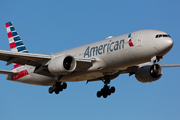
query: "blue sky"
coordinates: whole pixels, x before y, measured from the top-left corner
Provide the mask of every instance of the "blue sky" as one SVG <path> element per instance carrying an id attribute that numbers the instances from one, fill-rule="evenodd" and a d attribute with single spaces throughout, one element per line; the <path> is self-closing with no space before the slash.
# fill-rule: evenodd
<path id="1" fill-rule="evenodd" d="M 171 35 L 174 41 L 174 45 L 172 49 L 164 58 L 161 64 L 180 63 L 179 48 L 180 17 L 179 13 L 180 9 L 179 7 L 180 1 L 176 0 L 153 0 L 149 1 L 139 0 L 128 0 L 124 1 L 112 0 L 91 0 L 87 1 L 83 0 L 53 0 L 55 1 L 45 0 L 41 1 L 33 0 L 16 1 L 10 0 L 1 0 L 0 9 L 0 32 L 1 40 L 0 49 L 5 50 L 10 50 L 5 27 L 5 22 L 12 21 L 30 53 L 49 54 L 74 47 L 104 39 L 110 35 L 115 36 L 134 31 L 144 29 L 155 29 L 164 31 Z M 107 120 L 111 119 L 116 120 L 145 120 L 158 120 L 162 119 L 167 120 L 180 120 L 180 94 L 180 78 L 179 76 L 180 68 L 165 68 L 161 79 L 151 83 L 139 83 L 134 76 L 129 77 L 128 74 L 122 75 L 112 81 L 111 82 L 111 86 L 116 86 L 116 92 L 106 99 L 96 97 L 96 92 L 103 87 L 103 82 L 91 82 L 86 85 L 86 81 L 80 82 L 68 83 L 68 88 L 58 95 L 53 94 L 51 95 L 47 92 L 49 87 L 29 85 L 5 80 L 5 75 L 0 75 L 0 120 L 21 119 L 31 120 L 34 119 L 41 119 L 45 120 L 54 119 L 63 119 L 70 120 L 74 119 L 83 120 L 96 120 L 102 119 Z M 0 69 L 10 70 L 13 66 L 5 66 L 6 62 L 0 62 Z"/>

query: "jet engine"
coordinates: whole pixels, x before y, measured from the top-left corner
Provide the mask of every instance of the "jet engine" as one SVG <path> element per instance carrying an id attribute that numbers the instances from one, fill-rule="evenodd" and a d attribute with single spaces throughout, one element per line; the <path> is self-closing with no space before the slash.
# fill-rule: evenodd
<path id="1" fill-rule="evenodd" d="M 70 73 L 74 71 L 76 67 L 76 61 L 74 57 L 69 55 L 60 55 L 62 56 L 58 56 L 54 58 L 51 58 L 53 59 L 49 62 L 48 66 L 48 70 L 49 70 L 51 74 L 56 75 L 65 75 Z"/>
<path id="2" fill-rule="evenodd" d="M 160 65 L 158 64 L 150 64 L 142 66 L 139 68 L 138 69 L 135 74 L 136 79 L 141 82 L 143 83 L 156 81 L 157 80 L 161 78 L 162 74 L 162 69 Z"/>

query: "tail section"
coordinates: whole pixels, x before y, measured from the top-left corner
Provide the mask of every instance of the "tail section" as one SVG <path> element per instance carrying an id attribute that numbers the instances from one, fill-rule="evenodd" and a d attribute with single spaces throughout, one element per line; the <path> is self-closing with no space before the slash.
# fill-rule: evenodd
<path id="1" fill-rule="evenodd" d="M 9 41 L 9 43 L 11 51 L 17 52 L 21 52 L 28 53 L 28 51 L 22 40 L 19 35 L 17 31 L 12 23 L 13 22 L 7 22 L 6 24 L 6 28 Z"/>
<path id="2" fill-rule="evenodd" d="M 8 22 L 4 25 L 6 25 L 6 27 L 8 38 L 11 51 L 15 52 L 19 52 L 28 53 L 28 51 L 22 40 L 17 31 L 12 23 L 13 22 Z M 22 65 L 14 64 L 14 68 L 20 67 Z"/>

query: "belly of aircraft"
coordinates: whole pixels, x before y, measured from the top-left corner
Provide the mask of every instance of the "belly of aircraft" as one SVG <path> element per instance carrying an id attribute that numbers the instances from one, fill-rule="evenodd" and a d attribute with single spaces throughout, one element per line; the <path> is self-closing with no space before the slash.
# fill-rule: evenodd
<path id="1" fill-rule="evenodd" d="M 72 82 L 81 81 L 93 79 L 100 77 L 104 76 L 103 75 L 103 73 L 101 72 L 80 72 L 78 73 L 77 71 L 76 73 L 72 73 L 68 75 L 62 77 L 61 81 L 66 82 Z"/>

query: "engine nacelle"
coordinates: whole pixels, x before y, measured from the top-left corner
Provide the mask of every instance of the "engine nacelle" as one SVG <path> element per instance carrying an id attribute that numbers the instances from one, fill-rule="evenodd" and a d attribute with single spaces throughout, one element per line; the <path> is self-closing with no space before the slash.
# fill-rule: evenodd
<path id="1" fill-rule="evenodd" d="M 141 66 L 140 69 L 139 67 L 135 74 L 136 79 L 141 82 L 143 83 L 156 81 L 157 80 L 161 78 L 162 74 L 162 69 L 160 65 L 158 64 L 153 65 L 155 64 L 150 64 L 148 65 Z"/>
<path id="2" fill-rule="evenodd" d="M 65 75 L 70 73 L 74 71 L 76 67 L 76 61 L 74 57 L 69 55 L 62 55 L 57 57 L 56 57 L 52 59 L 48 65 L 48 70 L 49 70 L 51 74 L 56 75 Z"/>

